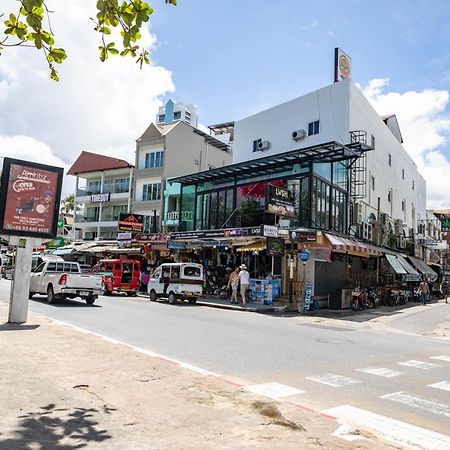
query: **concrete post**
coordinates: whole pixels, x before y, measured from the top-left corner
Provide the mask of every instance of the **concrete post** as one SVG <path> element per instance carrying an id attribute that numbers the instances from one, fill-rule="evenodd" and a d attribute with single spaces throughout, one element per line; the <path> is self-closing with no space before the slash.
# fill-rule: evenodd
<path id="1" fill-rule="evenodd" d="M 8 321 L 10 323 L 23 323 L 27 321 L 27 317 L 29 297 L 29 290 L 31 275 L 33 248 L 34 238 L 19 238 L 15 237 L 17 244 L 15 262 L 15 268 L 10 293 L 10 303 Z"/>
<path id="2" fill-rule="evenodd" d="M 132 189 L 134 180 L 133 179 L 133 169 L 134 168 L 130 167 L 129 180 L 128 203 L 127 206 L 127 212 L 130 213 L 131 213 L 131 209 L 132 195 L 133 190 Z"/>
<path id="3" fill-rule="evenodd" d="M 100 233 L 101 231 L 100 224 L 102 221 L 102 204 L 100 201 L 99 206 L 98 224 L 97 229 L 97 238 L 100 238 Z M 101 187 L 100 192 L 103 193 L 104 193 L 104 173 L 102 170 L 101 175 Z"/>

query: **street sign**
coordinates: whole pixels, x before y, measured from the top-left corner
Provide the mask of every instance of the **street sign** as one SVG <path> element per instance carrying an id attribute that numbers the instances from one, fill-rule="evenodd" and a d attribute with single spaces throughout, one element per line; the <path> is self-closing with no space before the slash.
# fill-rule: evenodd
<path id="1" fill-rule="evenodd" d="M 441 231 L 444 232 L 449 232 L 450 230 L 450 218 L 444 218 L 442 219 L 441 220 Z"/>
<path id="2" fill-rule="evenodd" d="M 312 291 L 312 283 L 310 282 L 309 281 L 306 285 L 306 287 L 303 305 L 303 311 L 301 312 L 309 314 L 311 301 Z"/>
<path id="3" fill-rule="evenodd" d="M 64 219 L 59 219 L 57 223 L 57 228 L 59 229 L 63 229 L 64 227 Z"/>
<path id="4" fill-rule="evenodd" d="M 303 250 L 299 253 L 299 257 L 301 261 L 305 262 L 309 260 L 310 256 L 310 253 L 307 249 Z"/>
<path id="5" fill-rule="evenodd" d="M 130 232 L 118 232 L 117 235 L 117 240 L 126 240 L 130 241 L 132 238 L 132 233 Z"/>

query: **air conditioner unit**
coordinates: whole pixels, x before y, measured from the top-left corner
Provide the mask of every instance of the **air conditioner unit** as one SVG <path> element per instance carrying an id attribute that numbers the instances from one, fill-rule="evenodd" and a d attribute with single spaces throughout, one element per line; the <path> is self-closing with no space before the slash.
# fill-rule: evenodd
<path id="1" fill-rule="evenodd" d="M 365 222 L 363 222 L 362 225 L 362 235 L 363 239 L 370 240 L 374 239 L 373 238 L 373 229 L 372 224 Z"/>
<path id="2" fill-rule="evenodd" d="M 386 213 L 380 213 L 380 224 L 384 226 L 386 226 L 388 223 L 388 214 Z"/>
<path id="3" fill-rule="evenodd" d="M 271 146 L 271 145 L 270 141 L 266 140 L 264 140 L 258 143 L 258 150 L 262 151 L 265 150 L 269 149 Z"/>
<path id="4" fill-rule="evenodd" d="M 404 224 L 402 219 L 396 219 L 395 222 L 395 231 L 398 235 L 399 234 L 403 233 L 403 231 L 405 224 Z"/>
<path id="5" fill-rule="evenodd" d="M 292 139 L 296 141 L 300 140 L 306 137 L 306 130 L 302 129 L 291 132 L 293 133 L 292 134 Z"/>

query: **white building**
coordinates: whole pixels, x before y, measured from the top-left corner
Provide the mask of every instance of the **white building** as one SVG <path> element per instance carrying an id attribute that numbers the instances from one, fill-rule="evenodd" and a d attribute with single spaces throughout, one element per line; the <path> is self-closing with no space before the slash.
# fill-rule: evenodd
<path id="1" fill-rule="evenodd" d="M 198 127 L 198 119 L 197 110 L 196 106 L 192 104 L 186 105 L 182 103 L 174 103 L 170 98 L 166 104 L 160 107 L 155 121 L 156 124 L 161 125 L 170 124 L 174 122 L 181 121 L 186 123 L 196 128 Z"/>
<path id="2" fill-rule="evenodd" d="M 76 231 L 80 229 L 81 233 L 75 233 L 75 237 L 90 240 L 97 238 L 108 239 L 116 239 L 117 235 L 119 216 L 121 212 L 131 212 L 132 188 L 132 183 L 134 166 L 123 160 L 89 152 L 83 151 L 68 171 L 68 175 L 76 175 L 75 210 L 73 226 Z"/>
<path id="3" fill-rule="evenodd" d="M 417 230 L 418 221 L 426 218 L 426 184 L 417 167 L 402 145 L 402 136 L 395 116 L 380 117 L 359 89 L 349 80 L 344 80 L 235 122 L 233 149 L 233 163 L 240 162 L 333 141 L 348 144 L 353 139 L 366 139 L 367 143 L 374 147 L 361 162 L 357 175 L 356 205 L 351 221 L 355 226 L 369 223 L 378 224 L 385 229 L 384 237 L 378 244 L 387 244 L 385 236 L 394 235 L 407 237 Z"/>

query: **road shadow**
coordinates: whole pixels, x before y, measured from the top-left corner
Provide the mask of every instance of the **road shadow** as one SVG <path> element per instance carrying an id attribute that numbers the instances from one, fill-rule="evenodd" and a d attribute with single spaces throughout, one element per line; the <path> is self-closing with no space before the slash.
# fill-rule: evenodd
<path id="1" fill-rule="evenodd" d="M 64 299 L 57 299 L 52 303 L 48 303 L 46 296 L 42 297 L 34 295 L 31 300 L 38 303 L 45 304 L 49 306 L 56 307 L 69 307 L 96 308 L 100 308 L 103 306 L 96 304 L 88 305 L 87 303 L 81 300 L 77 301 L 78 300 Z"/>
<path id="2" fill-rule="evenodd" d="M 37 325 L 29 325 L 18 323 L 5 323 L 1 325 L 0 326 L 0 331 L 29 331 L 37 329 L 40 325 L 36 324 Z"/>
<path id="3" fill-rule="evenodd" d="M 57 408 L 55 404 L 50 404 L 40 408 L 38 411 L 26 413 L 18 417 L 20 421 L 13 437 L 3 439 L 0 435 L 0 450 L 38 449 L 53 450 L 73 450 L 88 447 L 91 442 L 103 442 L 113 437 L 106 430 L 98 427 L 98 423 L 95 419 L 96 409 L 76 408 L 71 409 L 63 408 Z"/>

